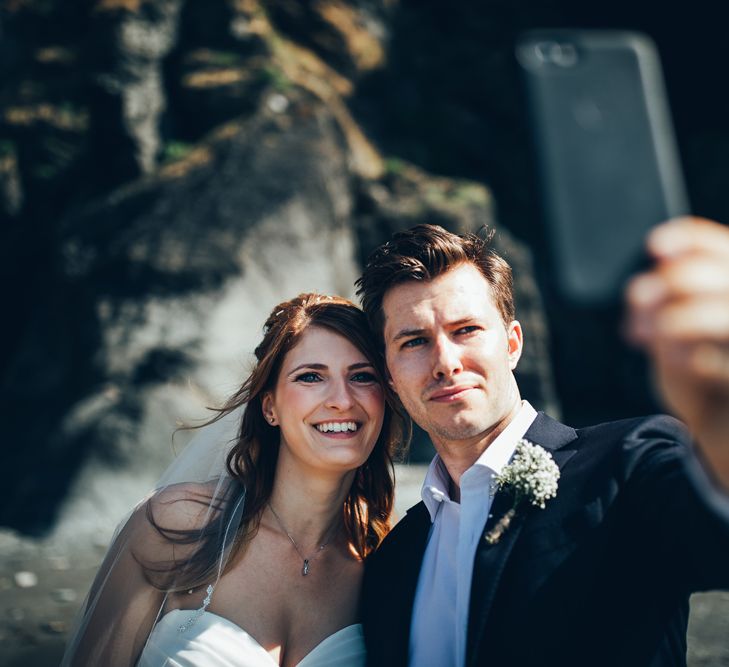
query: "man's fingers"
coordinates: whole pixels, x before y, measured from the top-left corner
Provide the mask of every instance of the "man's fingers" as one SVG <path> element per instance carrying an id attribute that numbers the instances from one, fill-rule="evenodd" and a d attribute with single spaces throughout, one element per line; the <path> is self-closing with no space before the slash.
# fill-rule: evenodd
<path id="1" fill-rule="evenodd" d="M 713 342 L 729 342 L 729 297 L 718 297 L 694 298 L 673 302 L 660 309 L 656 317 L 656 328 L 655 335 L 663 339 L 688 342 L 705 340 Z"/>
<path id="2" fill-rule="evenodd" d="M 692 343 L 704 341 L 712 343 L 729 343 L 729 297 L 725 295 L 711 295 L 706 297 L 675 300 L 664 304 L 656 308 L 632 309 L 627 324 L 627 334 L 635 342 L 649 346 L 663 341 L 673 343 L 683 342 Z"/>
<path id="3" fill-rule="evenodd" d="M 647 245 L 648 251 L 657 258 L 668 258 L 691 253 L 704 253 L 729 260 L 729 237 L 726 226 L 706 219 L 694 217 L 685 217 L 676 219 L 655 228 L 648 236 Z"/>
<path id="4" fill-rule="evenodd" d="M 659 264 L 654 270 L 635 277 L 627 287 L 627 302 L 634 307 L 653 307 L 665 301 L 687 297 L 700 298 L 713 295 L 729 294 L 729 255 L 726 259 L 710 256 L 693 254 Z"/>

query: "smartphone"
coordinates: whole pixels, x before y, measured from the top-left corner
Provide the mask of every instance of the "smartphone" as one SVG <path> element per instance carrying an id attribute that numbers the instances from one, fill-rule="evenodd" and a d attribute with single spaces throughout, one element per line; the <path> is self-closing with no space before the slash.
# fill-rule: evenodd
<path id="1" fill-rule="evenodd" d="M 516 56 L 526 84 L 526 97 L 533 136 L 544 223 L 558 292 L 567 300 L 578 305 L 608 305 L 620 302 L 624 282 L 645 260 L 645 235 L 653 225 L 689 211 L 658 55 L 653 42 L 645 35 L 627 31 L 541 30 L 523 34 L 516 45 Z"/>

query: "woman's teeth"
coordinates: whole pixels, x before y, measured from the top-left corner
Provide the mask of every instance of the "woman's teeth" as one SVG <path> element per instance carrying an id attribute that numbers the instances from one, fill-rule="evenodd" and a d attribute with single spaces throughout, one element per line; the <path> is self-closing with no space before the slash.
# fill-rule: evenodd
<path id="1" fill-rule="evenodd" d="M 317 424 L 316 427 L 320 432 L 345 432 L 350 431 L 355 432 L 358 428 L 356 422 L 349 421 L 351 422 L 332 422 Z"/>

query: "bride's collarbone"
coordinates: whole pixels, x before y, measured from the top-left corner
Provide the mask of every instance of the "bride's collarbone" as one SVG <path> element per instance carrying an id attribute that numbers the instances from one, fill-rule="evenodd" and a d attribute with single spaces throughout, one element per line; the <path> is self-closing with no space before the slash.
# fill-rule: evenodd
<path id="1" fill-rule="evenodd" d="M 363 567 L 362 563 L 336 552 L 331 551 L 310 562 L 307 574 L 303 575 L 303 562 L 293 554 L 250 554 L 220 580 L 225 593 L 217 601 L 229 600 L 231 604 L 239 605 L 243 602 L 255 606 L 257 613 L 266 612 L 271 617 L 283 616 L 303 620 L 302 614 L 307 614 L 313 607 L 334 609 L 341 615 L 354 618 L 356 610 Z"/>
<path id="2" fill-rule="evenodd" d="M 282 540 L 279 536 L 259 535 L 260 539 L 254 539 L 244 557 L 239 564 L 241 576 L 247 579 L 251 577 L 258 586 L 277 588 L 284 587 L 288 591 L 299 591 L 305 596 L 319 594 L 323 592 L 346 593 L 348 588 L 358 589 L 363 569 L 363 563 L 344 540 L 338 540 L 319 550 L 315 549 L 301 553 L 287 540 Z"/>

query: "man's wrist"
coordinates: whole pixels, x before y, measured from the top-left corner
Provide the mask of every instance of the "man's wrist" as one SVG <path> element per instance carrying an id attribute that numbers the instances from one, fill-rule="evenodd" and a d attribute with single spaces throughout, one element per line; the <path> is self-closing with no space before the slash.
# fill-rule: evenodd
<path id="1" fill-rule="evenodd" d="M 703 460 L 704 456 L 700 449 L 696 448 L 689 453 L 686 459 L 686 468 L 689 479 L 699 495 L 709 508 L 725 520 L 729 522 L 729 488 L 724 486 L 724 481 L 719 478 L 708 464 Z"/>

